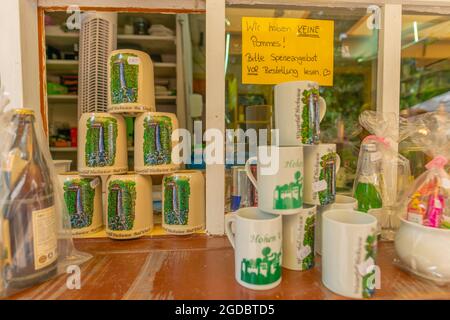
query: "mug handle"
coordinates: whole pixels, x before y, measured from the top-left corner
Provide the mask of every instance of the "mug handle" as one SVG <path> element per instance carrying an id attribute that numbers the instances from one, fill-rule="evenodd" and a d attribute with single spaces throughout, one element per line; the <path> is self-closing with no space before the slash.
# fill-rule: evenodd
<path id="1" fill-rule="evenodd" d="M 251 157 L 246 161 L 245 165 L 245 169 L 247 176 L 257 190 L 258 190 L 257 180 L 256 179 L 252 173 L 250 167 L 251 163 L 257 160 L 257 157 Z"/>
<path id="2" fill-rule="evenodd" d="M 336 174 L 339 170 L 341 165 L 341 159 L 339 155 L 339 154 L 336 153 Z"/>
<path id="3" fill-rule="evenodd" d="M 324 98 L 319 96 L 318 103 L 319 101 L 319 111 L 320 120 L 321 122 L 324 117 L 326 112 L 327 105 L 326 107 L 326 102 Z"/>
<path id="4" fill-rule="evenodd" d="M 233 213 L 229 213 L 225 215 L 225 232 L 233 248 L 235 249 L 235 235 L 232 231 L 231 225 L 236 222 L 236 215 Z"/>

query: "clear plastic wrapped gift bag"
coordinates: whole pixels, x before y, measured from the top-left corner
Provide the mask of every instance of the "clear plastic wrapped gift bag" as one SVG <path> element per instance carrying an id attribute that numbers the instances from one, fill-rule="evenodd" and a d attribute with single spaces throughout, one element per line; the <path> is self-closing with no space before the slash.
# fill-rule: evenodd
<path id="1" fill-rule="evenodd" d="M 43 128 L 41 117 L 30 109 L 7 109 L 7 95 L 0 88 L 0 133 L 2 140 L 0 148 L 0 297 L 11 295 L 22 289 L 38 284 L 61 273 L 66 273 L 66 268 L 71 265 L 78 265 L 89 259 L 90 255 L 77 251 L 73 245 L 70 229 L 70 220 L 60 188 L 57 188 L 57 176 L 52 162 L 46 137 Z"/>
<path id="2" fill-rule="evenodd" d="M 450 177 L 445 168 L 448 163 L 450 155 L 450 115 L 442 110 L 417 116 L 410 120 L 416 129 L 411 136 L 412 141 L 423 149 L 426 154 L 433 158 L 426 166 L 427 170 L 418 177 L 410 187 L 402 200 L 402 209 L 401 226 L 396 236 L 395 243 L 397 255 L 395 262 L 400 266 L 416 274 L 439 283 L 450 283 L 450 209 L 449 205 L 450 193 Z"/>
<path id="3" fill-rule="evenodd" d="M 394 113 L 377 114 L 373 111 L 364 111 L 359 118 L 360 124 L 371 133 L 362 142 L 359 155 L 356 175 L 353 190 L 353 195 L 358 201 L 358 211 L 367 212 L 377 217 L 382 240 L 393 240 L 400 223 L 398 212 L 399 201 L 408 186 L 411 177 L 409 160 L 397 152 L 398 143 L 406 138 L 411 132 L 411 125 L 405 120 L 397 117 Z"/>

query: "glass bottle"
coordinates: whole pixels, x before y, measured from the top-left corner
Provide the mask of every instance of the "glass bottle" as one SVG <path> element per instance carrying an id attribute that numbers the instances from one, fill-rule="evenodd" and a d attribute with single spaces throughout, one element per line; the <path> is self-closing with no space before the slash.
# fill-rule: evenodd
<path id="1" fill-rule="evenodd" d="M 362 147 L 361 164 L 359 173 L 354 182 L 353 195 L 358 201 L 358 211 L 367 212 L 371 209 L 382 207 L 381 187 L 382 183 L 381 168 L 381 158 L 377 155 L 379 155 L 376 144 L 371 143 L 369 144 L 363 144 Z"/>
<path id="2" fill-rule="evenodd" d="M 16 109 L 12 118 L 15 135 L 7 156 L 7 160 L 1 165 L 5 183 L 0 186 L 0 192 L 6 195 L 6 200 L 2 209 L 2 234 L 5 247 L 6 262 L 3 275 L 8 287 L 17 288 L 27 287 L 41 282 L 48 279 L 56 273 L 57 261 L 57 229 L 54 205 L 54 188 L 51 178 L 49 169 L 42 153 L 39 148 L 34 123 L 35 119 L 33 110 L 23 109 Z"/>

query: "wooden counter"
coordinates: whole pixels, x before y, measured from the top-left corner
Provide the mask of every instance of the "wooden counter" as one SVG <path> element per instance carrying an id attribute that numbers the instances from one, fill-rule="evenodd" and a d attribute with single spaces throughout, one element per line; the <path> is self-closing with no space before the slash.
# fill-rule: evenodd
<path id="1" fill-rule="evenodd" d="M 193 235 L 189 236 L 161 236 L 128 241 L 115 241 L 107 239 L 90 239 L 76 240 L 77 249 L 93 254 L 92 259 L 81 266 L 81 290 L 70 290 L 65 286 L 68 275 L 64 274 L 55 279 L 15 295 L 12 299 L 230 299 L 344 299 L 326 289 L 321 282 L 320 258 L 316 260 L 316 267 L 309 271 L 299 272 L 283 269 L 281 285 L 274 289 L 261 292 L 249 290 L 238 285 L 234 279 L 234 256 L 233 251 L 226 237 L 209 237 L 205 235 Z M 441 287 L 414 277 L 391 264 L 395 253 L 393 243 L 380 243 L 378 264 L 381 269 L 381 289 L 377 291 L 375 299 L 450 299 L 450 287 Z"/>

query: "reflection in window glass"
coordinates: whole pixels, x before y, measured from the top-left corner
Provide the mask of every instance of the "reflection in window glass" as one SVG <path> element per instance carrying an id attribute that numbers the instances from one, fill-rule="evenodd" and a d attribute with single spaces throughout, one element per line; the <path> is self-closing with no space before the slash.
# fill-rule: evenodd
<path id="1" fill-rule="evenodd" d="M 337 143 L 337 150 L 342 160 L 341 168 L 338 173 L 337 192 L 350 193 L 356 169 L 359 145 L 364 133 L 359 129 L 358 116 L 362 111 L 368 109 L 375 110 L 377 57 L 378 51 L 378 30 L 369 27 L 367 21 L 368 17 L 365 9 L 305 7 L 285 8 L 281 7 L 269 8 L 249 7 L 227 7 L 226 15 L 226 129 L 246 129 L 250 128 L 261 129 L 274 129 L 274 113 L 273 85 L 260 85 L 242 84 L 241 32 L 242 28 L 241 21 L 242 17 L 272 17 L 334 20 L 334 86 L 320 88 L 320 95 L 325 98 L 327 105 L 326 115 L 321 124 L 321 143 Z M 228 166 L 227 173 L 227 200 L 229 200 L 233 182 L 232 171 Z"/>
<path id="2" fill-rule="evenodd" d="M 408 117 L 437 110 L 440 108 L 450 112 L 450 16 L 446 15 L 426 14 L 410 12 L 404 12 L 402 19 L 402 46 L 400 106 L 402 115 Z M 425 170 L 424 166 L 429 160 L 419 147 L 413 147 L 406 141 L 400 145 L 401 152 L 410 159 L 413 176 L 417 176 Z"/>

